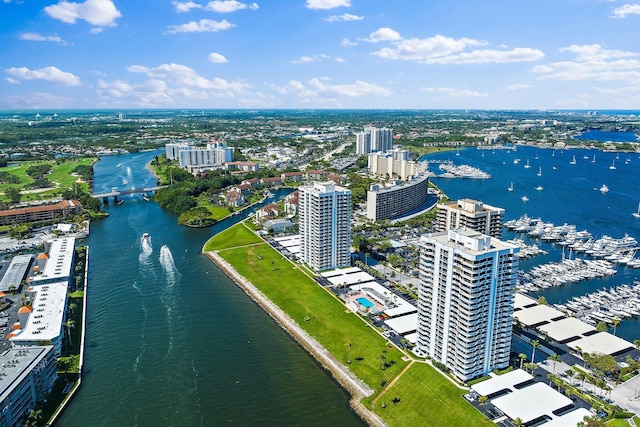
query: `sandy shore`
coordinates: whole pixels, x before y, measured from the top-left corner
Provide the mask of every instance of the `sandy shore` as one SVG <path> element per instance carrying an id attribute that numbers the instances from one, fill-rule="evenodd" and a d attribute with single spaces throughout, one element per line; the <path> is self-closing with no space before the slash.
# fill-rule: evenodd
<path id="1" fill-rule="evenodd" d="M 229 277 L 262 308 L 291 336 L 301 345 L 327 370 L 331 373 L 333 377 L 351 396 L 350 404 L 353 410 L 370 426 L 387 426 L 383 420 L 360 403 L 362 399 L 374 393 L 372 389 L 359 379 L 327 350 L 304 330 L 280 308 L 270 300 L 250 282 L 240 274 L 216 252 L 203 252 L 210 259 Z"/>

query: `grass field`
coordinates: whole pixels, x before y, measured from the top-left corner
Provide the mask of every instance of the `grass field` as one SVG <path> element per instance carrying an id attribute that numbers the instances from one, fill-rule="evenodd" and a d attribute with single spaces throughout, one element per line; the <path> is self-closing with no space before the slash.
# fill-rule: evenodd
<path id="1" fill-rule="evenodd" d="M 258 244 L 261 240 L 240 223 L 211 238 L 205 245 L 205 251 L 215 250 L 241 274 L 259 289 L 362 380 L 375 390 L 375 394 L 365 399 L 362 403 L 369 408 L 382 389 L 381 381 L 390 384 L 408 364 L 408 360 L 402 360 L 403 354 L 394 347 L 388 346 L 386 340 L 360 318 L 303 272 L 302 268 L 291 263 L 266 243 Z M 384 399 L 386 407 L 382 408 L 383 399 L 378 398 L 374 410 L 391 426 L 415 426 L 494 425 L 463 398 L 464 391 L 458 388 L 428 364 L 415 363 L 385 392 Z M 395 397 L 402 399 L 396 405 L 390 401 Z M 382 370 L 383 360 L 391 364 Z"/>
<path id="2" fill-rule="evenodd" d="M 261 239 L 241 223 L 239 223 L 224 231 L 215 235 L 210 239 L 206 243 L 203 250 L 206 252 L 210 251 L 226 249 L 236 247 L 264 242 Z"/>
<path id="3" fill-rule="evenodd" d="M 349 368 L 372 388 L 376 390 L 381 389 L 380 382 L 383 378 L 388 381 L 397 375 L 407 362 L 401 360 L 402 354 L 394 347 L 388 348 L 384 339 L 341 303 L 298 269 L 267 244 L 263 244 L 242 248 L 222 250 L 218 253 L 233 266 L 237 271 L 251 282 L 343 363 L 347 364 L 349 353 L 348 346 L 351 341 L 351 363 Z M 382 354 L 391 366 L 382 369 Z M 304 321 L 307 316 L 310 320 Z"/>
<path id="4" fill-rule="evenodd" d="M 41 189 L 41 191 L 35 191 L 28 193 L 23 193 L 22 200 L 40 199 L 44 197 L 52 197 L 64 189 L 73 189 L 77 179 L 77 177 L 71 174 L 74 168 L 79 165 L 91 165 L 95 159 L 93 158 L 81 158 L 58 165 L 53 161 L 43 161 L 21 162 L 16 165 L 11 165 L 4 168 L 0 168 L 0 171 L 4 171 L 16 176 L 20 179 L 20 184 L 14 184 L 0 183 L 0 187 L 1 199 L 6 200 L 4 193 L 6 189 L 12 187 L 21 189 L 34 181 L 31 177 L 26 174 L 26 170 L 33 165 L 46 163 L 52 165 L 52 172 L 45 177 L 56 187 L 52 189 Z M 88 192 L 88 183 L 78 183 L 79 187 Z"/>
<path id="5" fill-rule="evenodd" d="M 431 426 L 473 426 L 494 425 L 491 421 L 486 420 L 484 416 L 469 404 L 462 396 L 465 392 L 447 380 L 431 366 L 423 363 L 414 363 L 402 377 L 386 391 L 384 398 L 385 408 L 382 408 L 382 399 L 377 400 L 375 411 L 382 416 L 389 425 L 394 427 Z M 391 403 L 393 398 L 397 398 L 401 401 L 396 404 Z"/>

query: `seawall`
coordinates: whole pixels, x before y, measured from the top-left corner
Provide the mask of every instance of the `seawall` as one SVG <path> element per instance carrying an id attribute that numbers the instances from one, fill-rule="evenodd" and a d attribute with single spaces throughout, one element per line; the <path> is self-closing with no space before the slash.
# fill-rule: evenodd
<path id="1" fill-rule="evenodd" d="M 351 395 L 350 404 L 355 413 L 363 419 L 368 425 L 376 427 L 386 426 L 385 422 L 377 415 L 360 403 L 362 399 L 373 394 L 373 390 L 358 378 L 317 341 L 305 331 L 292 319 L 249 281 L 241 275 L 226 261 L 216 252 L 203 252 L 211 260 L 253 300 L 275 320 L 277 324 L 281 327 L 320 363 L 323 368 L 330 372 L 334 379 Z"/>

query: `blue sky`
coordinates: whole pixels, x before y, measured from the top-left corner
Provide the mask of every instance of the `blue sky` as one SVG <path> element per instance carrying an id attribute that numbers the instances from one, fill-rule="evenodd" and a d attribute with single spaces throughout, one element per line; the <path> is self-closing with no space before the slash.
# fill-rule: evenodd
<path id="1" fill-rule="evenodd" d="M 0 0 L 0 108 L 402 108 L 571 109 L 640 109 L 640 0 L 541 0 L 537 1 L 495 0 L 483 3 L 476 0 L 286 0 L 242 1 L 102 0 L 71 1 Z"/>

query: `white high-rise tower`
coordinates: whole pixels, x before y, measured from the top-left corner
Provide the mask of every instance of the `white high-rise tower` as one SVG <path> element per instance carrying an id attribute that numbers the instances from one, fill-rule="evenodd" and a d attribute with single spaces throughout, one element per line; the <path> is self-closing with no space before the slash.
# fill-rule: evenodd
<path id="1" fill-rule="evenodd" d="M 338 186 L 331 182 L 324 182 L 299 187 L 299 222 L 300 244 L 300 256 L 303 261 L 316 271 L 331 269 L 350 265 L 350 247 L 351 241 L 350 228 L 351 206 L 351 191 Z"/>
<path id="2" fill-rule="evenodd" d="M 463 381 L 486 375 L 494 369 L 508 367 L 511 342 L 517 267 L 519 262 L 515 256 L 519 248 L 478 232 L 465 229 L 456 229 L 443 232 L 423 235 L 421 239 L 420 280 L 418 307 L 418 332 L 417 349 L 450 369 L 456 377 Z"/>

